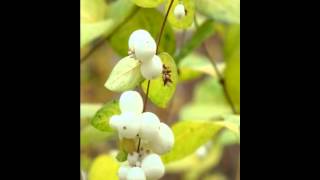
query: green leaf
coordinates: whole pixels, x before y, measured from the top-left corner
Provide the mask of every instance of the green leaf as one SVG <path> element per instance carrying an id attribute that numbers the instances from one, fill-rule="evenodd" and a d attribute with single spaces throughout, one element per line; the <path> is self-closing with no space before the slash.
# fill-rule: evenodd
<path id="1" fill-rule="evenodd" d="M 216 73 L 209 59 L 204 56 L 201 55 L 196 53 L 192 53 L 182 59 L 178 65 L 179 71 L 179 80 L 183 81 L 188 80 L 190 80 L 199 77 L 202 73 L 207 74 L 211 76 L 216 77 Z M 222 69 L 224 65 L 220 65 L 219 68 Z"/>
<path id="2" fill-rule="evenodd" d="M 191 26 L 193 22 L 195 11 L 195 1 L 193 0 L 174 0 L 168 16 L 168 20 L 172 26 L 177 28 L 184 29 L 185 29 Z M 184 6 L 187 13 L 186 12 L 186 16 L 181 19 L 177 19 L 174 14 L 174 10 L 180 1 L 182 2 Z M 167 0 L 165 11 L 166 13 L 168 9 L 171 1 L 171 0 Z"/>
<path id="3" fill-rule="evenodd" d="M 97 129 L 91 126 L 84 127 L 86 128 L 81 129 L 80 138 L 81 139 L 80 144 L 84 147 L 89 145 L 102 143 L 106 141 L 115 134 L 111 132 L 104 132 L 100 131 Z"/>
<path id="4" fill-rule="evenodd" d="M 220 130 L 225 127 L 229 127 L 222 121 L 203 121 L 197 120 L 199 121 L 181 121 L 173 125 L 172 129 L 174 133 L 175 139 L 175 143 L 173 149 L 168 153 L 162 156 L 162 160 L 166 163 L 179 160 L 193 153 L 201 146 L 217 135 Z"/>
<path id="5" fill-rule="evenodd" d="M 223 118 L 227 114 L 232 114 L 232 110 L 230 106 L 225 97 L 223 88 L 217 79 L 207 78 L 196 86 L 194 93 L 193 100 L 188 104 L 184 106 L 180 113 L 180 117 L 183 119 L 199 119 L 208 120 L 212 119 Z"/>
<path id="6" fill-rule="evenodd" d="M 161 59 L 164 65 L 168 67 L 171 72 L 171 77 L 172 83 L 167 83 L 165 86 L 163 79 L 161 75 L 157 78 L 153 80 L 151 80 L 149 92 L 149 97 L 152 103 L 153 103 L 159 107 L 163 108 L 167 107 L 167 106 L 174 94 L 176 89 L 178 79 L 178 75 L 176 65 L 174 59 L 167 53 L 164 52 L 159 54 L 159 56 Z M 145 93 L 146 93 L 148 81 L 146 79 L 142 84 L 142 88 Z"/>
<path id="7" fill-rule="evenodd" d="M 123 162 L 127 160 L 128 153 L 123 150 L 121 150 L 117 153 L 116 158 L 119 162 Z"/>
<path id="8" fill-rule="evenodd" d="M 119 61 L 115 66 L 109 76 L 107 82 L 106 80 L 105 87 L 108 89 L 112 91 L 118 92 L 122 92 L 128 90 L 134 89 L 143 79 L 140 72 L 140 62 L 137 60 L 128 56 Z"/>
<path id="9" fill-rule="evenodd" d="M 153 8 L 158 6 L 165 0 L 133 0 L 134 3 L 138 6 L 145 8 Z"/>
<path id="10" fill-rule="evenodd" d="M 81 22 L 92 23 L 92 22 L 96 22 L 102 20 L 105 16 L 107 8 L 107 5 L 104 0 L 82 0 L 80 1 L 81 7 L 80 12 L 81 18 Z"/>
<path id="11" fill-rule="evenodd" d="M 232 58 L 232 55 L 240 49 L 240 25 L 238 24 L 233 24 L 231 25 L 226 27 L 225 31 L 224 48 L 224 58 L 226 62 L 231 58 Z"/>
<path id="12" fill-rule="evenodd" d="M 207 16 L 217 20 L 220 21 L 230 23 L 235 23 L 240 24 L 240 0 L 197 0 L 196 7 L 199 12 Z"/>
<path id="13" fill-rule="evenodd" d="M 81 33 L 79 34 L 81 35 L 80 40 L 80 47 L 82 47 L 89 43 L 91 41 L 95 39 L 104 34 L 107 34 L 111 32 L 111 28 L 114 24 L 115 23 L 111 20 L 109 19 L 107 20 L 101 21 L 93 23 L 81 23 L 80 28 Z"/>
<path id="14" fill-rule="evenodd" d="M 222 145 L 227 146 L 225 145 L 238 144 L 240 143 L 240 115 L 229 115 L 224 118 L 225 123 L 226 122 L 229 123 L 229 127 L 231 127 L 232 131 L 228 130 L 224 130 L 218 138 L 217 136 L 217 142 Z"/>
<path id="15" fill-rule="evenodd" d="M 212 103 L 192 103 L 183 107 L 183 108 L 180 113 L 180 117 L 183 119 L 202 119 L 207 120 L 214 119 L 218 119 L 222 118 L 223 115 L 227 114 L 231 114 L 232 112 L 230 109 L 230 107 L 224 105 Z"/>
<path id="16" fill-rule="evenodd" d="M 175 58 L 175 59 L 177 63 L 183 58 L 191 52 L 196 48 L 200 46 L 203 42 L 203 41 L 207 39 L 213 35 L 215 31 L 214 30 L 214 23 L 212 20 L 208 20 L 202 24 L 196 31 L 193 35 L 188 41 L 184 43 L 184 45 L 179 53 Z"/>
<path id="17" fill-rule="evenodd" d="M 118 180 L 117 171 L 118 173 L 119 164 L 115 159 L 108 155 L 101 155 L 97 157 L 93 162 L 89 172 L 89 178 L 87 179 L 94 180 Z"/>
<path id="18" fill-rule="evenodd" d="M 161 28 L 161 23 L 163 20 L 163 15 L 155 9 L 142 9 L 140 8 L 137 13 L 136 13 L 124 24 L 110 37 L 109 41 L 113 49 L 121 56 L 126 56 L 128 53 L 128 41 L 130 36 L 132 32 L 138 29 L 144 29 L 148 31 L 152 36 L 156 40 Z M 171 27 L 168 23 L 165 27 L 162 38 L 159 48 L 159 52 L 165 51 L 171 54 L 175 53 L 175 36 Z"/>
<path id="19" fill-rule="evenodd" d="M 93 117 L 98 110 L 102 107 L 102 104 L 98 104 L 86 103 L 81 103 L 80 107 L 80 111 L 81 117 L 80 115 L 81 120 L 83 118 L 89 118 Z"/>
<path id="20" fill-rule="evenodd" d="M 226 68 L 224 73 L 225 79 L 225 86 L 227 91 L 230 95 L 232 101 L 235 106 L 237 113 L 240 113 L 240 48 L 236 50 L 229 59 L 228 59 Z"/>
<path id="21" fill-rule="evenodd" d="M 92 126 L 99 130 L 109 132 L 113 131 L 111 127 L 109 125 L 109 121 L 112 115 L 120 114 L 120 110 L 119 105 L 117 100 L 113 100 L 103 105 L 103 106 L 95 115 L 91 120 L 90 122 Z"/>

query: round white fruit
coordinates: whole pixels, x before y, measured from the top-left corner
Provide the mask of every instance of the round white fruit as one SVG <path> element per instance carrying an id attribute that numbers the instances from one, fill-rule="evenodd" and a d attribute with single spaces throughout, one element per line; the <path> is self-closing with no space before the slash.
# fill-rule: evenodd
<path id="1" fill-rule="evenodd" d="M 130 170 L 128 172 L 127 176 L 127 180 L 146 180 L 146 177 L 144 171 L 143 172 L 142 168 L 138 167 L 132 167 L 134 168 L 130 168 Z"/>
<path id="2" fill-rule="evenodd" d="M 138 42 L 133 45 L 134 52 L 136 59 L 141 60 L 139 61 L 145 62 L 150 61 L 156 53 L 156 43 L 152 37 L 150 35 L 150 37 L 143 39 L 142 39 Z"/>
<path id="3" fill-rule="evenodd" d="M 121 118 L 123 122 L 119 128 L 118 129 L 119 134 L 120 136 L 125 138 L 132 139 L 136 137 L 139 132 L 141 123 L 141 115 L 134 113 L 130 112 L 126 112 L 122 114 L 121 113 Z"/>
<path id="4" fill-rule="evenodd" d="M 202 158 L 204 158 L 207 154 L 207 149 L 205 145 L 204 145 L 200 147 L 196 150 L 196 153 L 197 157 Z"/>
<path id="5" fill-rule="evenodd" d="M 143 100 L 141 96 L 138 92 L 134 91 L 126 91 L 121 94 L 119 102 L 120 108 L 120 109 L 122 113 L 127 112 L 142 113 L 143 109 Z"/>
<path id="6" fill-rule="evenodd" d="M 147 141 L 151 141 L 156 139 L 158 135 L 160 128 L 160 121 L 156 114 L 155 114 L 151 112 L 144 112 L 141 117 L 141 124 L 139 133 L 139 137 Z"/>
<path id="7" fill-rule="evenodd" d="M 177 19 L 183 19 L 181 18 L 185 17 L 185 9 L 183 4 L 179 4 L 175 7 L 174 12 L 174 14 Z"/>
<path id="8" fill-rule="evenodd" d="M 147 39 L 151 37 L 150 33 L 147 31 L 142 29 L 138 29 L 131 33 L 131 34 L 128 41 L 129 49 L 134 49 L 134 45 L 138 44 L 141 41 L 145 39 Z"/>
<path id="9" fill-rule="evenodd" d="M 123 121 L 122 120 L 120 115 L 115 115 L 111 117 L 109 123 L 110 127 L 112 127 L 114 129 L 118 130 L 118 129 L 121 125 Z"/>
<path id="10" fill-rule="evenodd" d="M 161 60 L 159 56 L 156 55 L 155 54 L 151 60 L 152 61 L 143 62 L 140 69 L 142 75 L 145 79 L 149 80 L 154 79 L 160 76 L 162 72 L 163 68 L 163 65 Z"/>
<path id="11" fill-rule="evenodd" d="M 120 167 L 118 171 L 118 176 L 120 180 L 126 180 L 128 172 L 130 168 L 130 167 L 124 165 Z"/>
<path id="12" fill-rule="evenodd" d="M 156 153 L 161 155 L 166 153 L 170 151 L 172 148 L 174 144 L 174 135 L 170 127 L 163 123 L 160 123 L 160 130 L 158 135 L 156 139 L 155 140 L 150 142 L 150 146 L 152 151 Z"/>
<path id="13" fill-rule="evenodd" d="M 148 180 L 149 179 L 159 179 L 163 176 L 165 172 L 165 168 L 163 164 L 159 155 L 155 154 L 149 154 L 144 158 L 142 162 L 141 167 L 143 170 Z"/>
<path id="14" fill-rule="evenodd" d="M 136 152 L 132 152 L 134 153 L 129 153 L 127 158 L 129 165 L 134 166 L 135 166 L 138 161 L 139 157 L 139 154 Z"/>

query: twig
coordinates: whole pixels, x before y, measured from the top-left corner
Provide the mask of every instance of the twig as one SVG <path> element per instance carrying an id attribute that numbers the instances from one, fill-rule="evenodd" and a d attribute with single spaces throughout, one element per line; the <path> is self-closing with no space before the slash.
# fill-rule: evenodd
<path id="1" fill-rule="evenodd" d="M 231 98 L 231 97 L 227 90 L 225 86 L 225 82 L 223 77 L 218 68 L 216 63 L 212 57 L 210 53 L 209 49 L 206 43 L 204 41 L 203 46 L 204 44 L 204 48 L 208 58 L 212 64 L 217 75 L 219 81 L 223 88 L 224 93 L 227 100 L 231 108 L 233 113 L 235 114 L 237 113 L 236 110 L 235 106 L 232 101 Z"/>
<path id="2" fill-rule="evenodd" d="M 157 43 L 157 46 L 156 53 L 158 53 L 158 51 L 161 39 L 164 29 L 167 19 L 168 16 L 171 8 L 174 1 L 175 0 L 171 0 L 170 4 L 167 11 L 161 27 L 160 32 Z"/>

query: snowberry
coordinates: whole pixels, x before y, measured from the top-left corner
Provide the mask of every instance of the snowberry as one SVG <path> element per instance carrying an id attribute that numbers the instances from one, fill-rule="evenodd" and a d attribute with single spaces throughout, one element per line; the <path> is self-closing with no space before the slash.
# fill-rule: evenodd
<path id="1" fill-rule="evenodd" d="M 130 167 L 124 165 L 120 167 L 118 171 L 118 176 L 120 180 L 126 180 L 128 172 L 130 168 Z"/>
<path id="2" fill-rule="evenodd" d="M 183 4 L 179 3 L 175 8 L 174 10 L 174 14 L 177 19 L 183 19 L 181 18 L 185 17 L 185 9 Z"/>
<path id="3" fill-rule="evenodd" d="M 131 33 L 131 34 L 128 41 L 129 49 L 134 49 L 134 45 L 140 42 L 141 40 L 152 37 L 148 31 L 142 29 L 138 29 Z"/>
<path id="4" fill-rule="evenodd" d="M 207 149 L 205 145 L 204 145 L 200 147 L 199 147 L 196 152 L 197 157 L 202 158 L 204 158 L 207 154 Z"/>
<path id="5" fill-rule="evenodd" d="M 129 153 L 127 158 L 129 165 L 134 166 L 135 166 L 138 161 L 139 157 L 139 154 L 136 152 L 132 152 L 134 153 Z"/>
<path id="6" fill-rule="evenodd" d="M 132 139 L 136 137 L 139 132 L 141 123 L 141 118 L 140 120 L 141 115 L 134 113 L 130 112 L 126 112 L 121 114 L 121 121 L 123 121 L 124 122 L 120 124 L 122 125 L 118 127 L 118 131 L 120 136 L 125 138 Z"/>
<path id="7" fill-rule="evenodd" d="M 129 43 L 129 51 L 132 53 L 134 53 L 135 57 L 136 58 L 142 62 L 151 60 L 151 58 L 155 55 L 156 51 L 156 43 L 150 33 L 144 30 L 136 30 L 130 35 L 128 45 Z"/>
<path id="8" fill-rule="evenodd" d="M 120 107 L 120 109 L 122 113 L 127 112 L 142 113 L 143 109 L 143 100 L 141 96 L 138 92 L 134 91 L 127 91 L 123 93 L 122 93 L 120 97 L 119 103 Z"/>
<path id="9" fill-rule="evenodd" d="M 158 117 L 153 113 L 150 112 L 146 112 L 142 114 L 141 119 L 141 125 L 139 133 L 139 137 L 140 137 L 145 140 L 149 141 L 153 140 L 158 136 L 160 125 L 160 121 Z"/>
<path id="10" fill-rule="evenodd" d="M 156 43 L 152 37 L 148 37 L 150 38 L 145 39 L 134 45 L 134 53 L 136 58 L 141 61 L 144 62 L 150 61 L 156 53 Z"/>
<path id="11" fill-rule="evenodd" d="M 153 152 L 158 153 L 156 154 L 161 154 L 161 155 L 169 151 L 170 151 L 174 144 L 174 135 L 170 127 L 163 123 L 160 123 L 160 130 L 158 135 L 156 139 L 155 140 L 150 142 L 150 146 Z"/>
<path id="12" fill-rule="evenodd" d="M 140 70 L 142 75 L 145 79 L 150 80 L 156 78 L 161 74 L 163 69 L 163 65 L 161 60 L 159 56 L 155 55 L 154 55 L 152 59 L 150 61 L 144 62 L 142 64 Z"/>
<path id="13" fill-rule="evenodd" d="M 139 167 L 132 167 L 134 168 L 130 168 L 127 175 L 127 180 L 146 180 L 146 177 L 144 171 Z"/>
<path id="14" fill-rule="evenodd" d="M 159 155 L 155 154 L 150 154 L 145 157 L 142 162 L 141 167 L 143 170 L 148 180 L 149 179 L 159 179 L 164 175 L 165 169 L 164 165 L 163 164 Z"/>
<path id="15" fill-rule="evenodd" d="M 112 116 L 109 122 L 110 127 L 112 127 L 112 128 L 117 130 L 121 125 L 123 121 L 122 120 L 120 115 L 115 115 L 113 116 Z"/>

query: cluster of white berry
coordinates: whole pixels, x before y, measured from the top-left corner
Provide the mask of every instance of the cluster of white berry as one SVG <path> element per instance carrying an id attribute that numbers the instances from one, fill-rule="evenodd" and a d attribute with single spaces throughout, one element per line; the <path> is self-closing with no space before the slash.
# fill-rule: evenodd
<path id="1" fill-rule="evenodd" d="M 186 16 L 186 13 L 184 5 L 183 5 L 181 1 L 175 8 L 174 10 L 174 14 L 176 18 L 180 20 L 181 19 Z"/>
<path id="2" fill-rule="evenodd" d="M 143 112 L 143 100 L 139 93 L 135 91 L 125 91 L 120 97 L 119 103 L 121 112 L 121 114 L 112 116 L 110 120 L 110 126 L 116 130 L 117 130 L 120 139 L 125 138 L 134 140 L 137 147 L 137 152 L 129 153 L 127 158 L 128 164 L 120 167 L 118 174 L 120 180 L 153 180 L 160 179 L 164 174 L 165 168 L 159 155 L 161 155 L 170 151 L 174 143 L 174 136 L 171 128 L 164 123 L 161 123 L 158 117 L 154 113 L 148 112 Z"/>
<path id="3" fill-rule="evenodd" d="M 129 43 L 129 50 L 128 54 L 137 59 L 142 63 L 141 66 L 140 70 L 142 75 L 145 79 L 150 80 L 158 77 L 161 73 L 163 69 L 162 61 L 161 61 L 160 57 L 156 55 L 156 43 L 152 37 L 149 32 L 148 32 L 144 30 L 140 29 L 135 31 L 130 35 L 128 45 Z"/>

